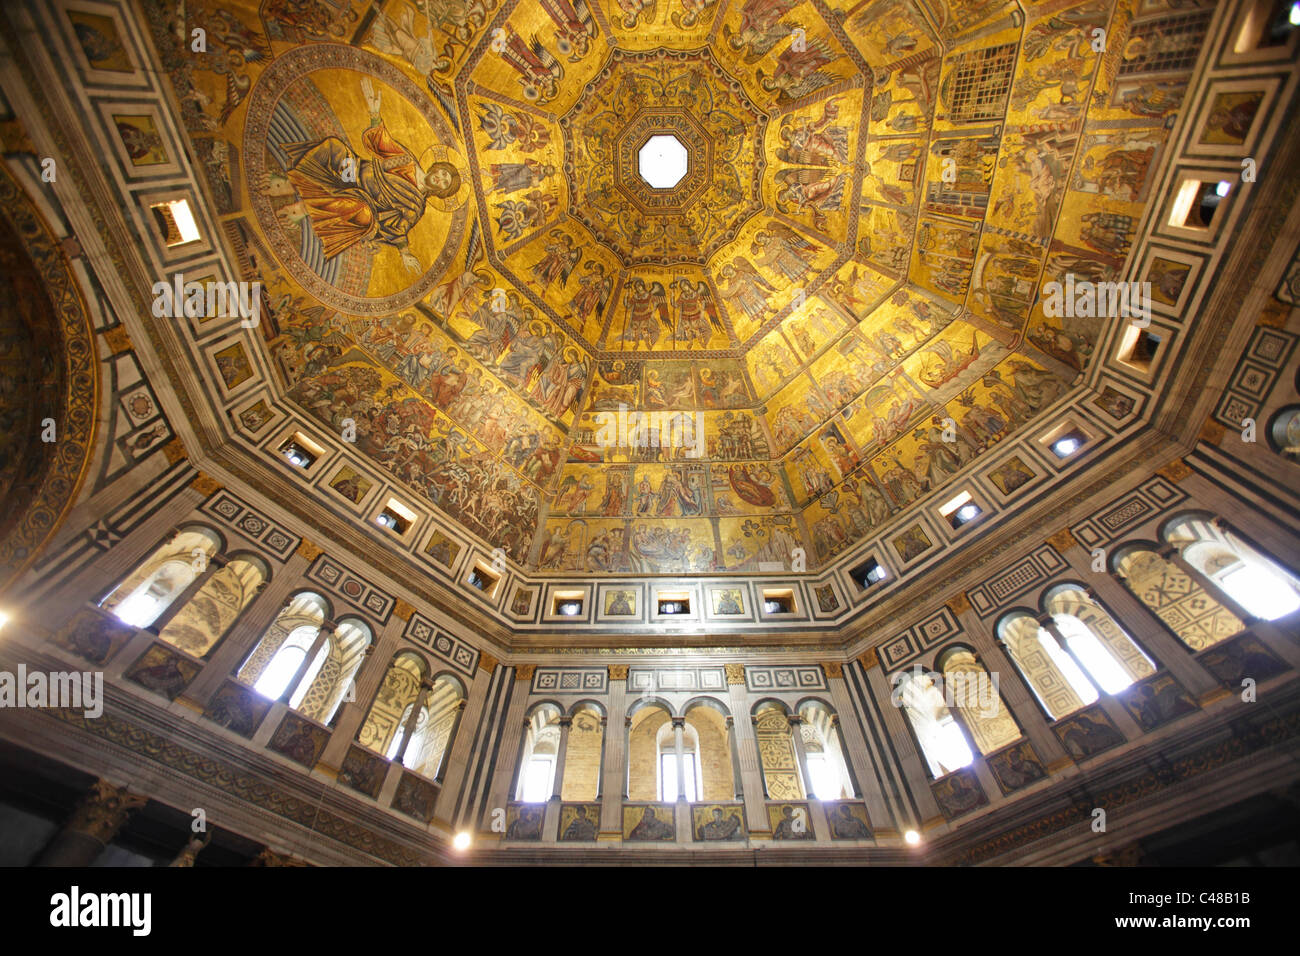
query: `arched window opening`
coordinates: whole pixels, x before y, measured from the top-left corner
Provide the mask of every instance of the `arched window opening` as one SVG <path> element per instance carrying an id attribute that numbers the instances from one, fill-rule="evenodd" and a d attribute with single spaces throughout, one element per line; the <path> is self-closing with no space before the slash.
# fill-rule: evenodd
<path id="1" fill-rule="evenodd" d="M 464 693 L 459 683 L 448 675 L 443 675 L 436 680 L 429 691 L 402 759 L 403 766 L 430 779 L 437 779 L 451 742 Z M 411 709 L 408 705 L 404 720 L 409 717 Z M 395 750 L 388 758 L 392 759 L 397 755 Z"/>
<path id="2" fill-rule="evenodd" d="M 1275 561 L 1252 547 L 1231 531 L 1203 518 L 1187 517 L 1171 524 L 1165 531 L 1165 540 L 1179 549 L 1184 560 L 1211 581 L 1249 614 L 1265 620 L 1274 620 L 1300 610 L 1300 580 Z"/>
<path id="3" fill-rule="evenodd" d="M 1026 612 L 1016 612 L 1003 619 L 998 626 L 998 633 L 1011 659 L 1051 719 L 1059 719 L 1096 701 L 1099 695 L 1096 688 L 1068 652 L 1060 646 L 1053 635 L 1040 625 L 1036 618 Z"/>
<path id="4" fill-rule="evenodd" d="M 550 799 L 553 791 L 560 736 L 559 722 L 561 714 L 557 707 L 548 704 L 537 708 L 530 717 L 525 732 L 525 742 L 522 755 L 516 799 L 527 803 L 543 803 Z"/>
<path id="5" fill-rule="evenodd" d="M 725 715 L 711 705 L 700 703 L 691 706 L 685 715 L 685 734 L 693 734 L 696 742 L 697 772 L 699 799 L 705 801 L 731 801 L 735 795 L 732 762 L 730 750 L 731 743 Z"/>
<path id="6" fill-rule="evenodd" d="M 291 681 L 301 666 L 319 630 L 317 626 L 305 625 L 297 628 L 291 633 L 260 674 L 253 686 L 255 691 L 272 700 L 277 700 L 288 688 Z"/>
<path id="7" fill-rule="evenodd" d="M 302 592 L 293 596 L 277 615 L 262 637 L 236 673 L 236 680 L 252 687 L 259 693 L 273 700 L 278 699 L 287 689 L 317 637 L 328 613 L 328 605 L 323 597 L 313 592 Z"/>
<path id="8" fill-rule="evenodd" d="M 1200 651 L 1219 643 L 1241 632 L 1245 622 L 1220 602 L 1197 580 L 1175 562 L 1146 547 L 1132 546 L 1117 553 L 1116 568 L 1128 588 L 1149 609 L 1191 650 Z"/>
<path id="9" fill-rule="evenodd" d="M 963 733 L 946 704 L 942 693 L 928 674 L 905 673 L 900 676 L 900 699 L 933 777 L 937 778 L 973 763 L 974 756 Z"/>
<path id="10" fill-rule="evenodd" d="M 678 799 L 678 770 L 675 739 L 677 734 L 670 720 L 660 727 L 657 737 L 658 757 L 658 778 L 657 799 L 664 802 L 672 802 Z M 701 799 L 700 790 L 701 772 L 698 734 L 693 726 L 683 725 L 682 789 L 688 802 L 697 802 Z"/>
<path id="11" fill-rule="evenodd" d="M 951 701 L 957 708 L 978 750 L 986 755 L 1019 739 L 1021 735 L 1014 719 L 1003 703 L 1000 692 L 988 672 L 969 649 L 959 648 L 942 655 L 940 666 L 946 691 L 946 702 Z"/>
<path id="12" fill-rule="evenodd" d="M 631 715 L 631 722 L 628 727 L 628 796 L 631 801 L 652 802 L 660 799 L 662 772 L 660 746 L 660 734 L 665 726 L 671 736 L 671 716 L 665 707 L 655 702 L 638 707 Z M 673 800 L 676 793 L 674 777 Z"/>
<path id="13" fill-rule="evenodd" d="M 111 612 L 125 623 L 137 627 L 146 627 L 154 623 L 193 582 L 221 547 L 220 539 L 214 531 L 200 526 L 182 531 L 157 549 L 136 568 L 99 606 Z"/>
<path id="14" fill-rule="evenodd" d="M 422 657 L 410 651 L 403 651 L 395 655 L 367 715 L 358 738 L 359 745 L 392 759 L 400 749 L 405 724 L 420 694 L 421 686 L 428 673 L 428 666 Z"/>
<path id="15" fill-rule="evenodd" d="M 566 801 L 594 801 L 600 792 L 601 761 L 604 731 L 601 715 L 594 705 L 582 705 L 573 714 L 565 747 L 564 774 L 561 789 L 562 799 Z"/>
<path id="16" fill-rule="evenodd" d="M 366 623 L 354 618 L 340 621 L 324 647 L 320 662 L 308 670 L 289 705 L 307 717 L 329 725 L 345 699 L 355 699 L 354 680 L 372 640 L 372 632 Z"/>
<path id="17" fill-rule="evenodd" d="M 269 569 L 259 557 L 246 555 L 233 558 L 214 573 L 159 633 L 159 639 L 195 657 L 206 656 L 227 633 L 269 576 Z"/>
<path id="18" fill-rule="evenodd" d="M 854 786 L 845 760 L 839 731 L 831 711 L 819 701 L 807 701 L 799 709 L 800 727 L 809 776 L 813 789 L 812 797 L 824 801 L 854 798 Z"/>
<path id="19" fill-rule="evenodd" d="M 1156 671 L 1155 663 L 1115 620 L 1083 588 L 1067 583 L 1048 592 L 1044 605 L 1071 651 L 1083 664 L 1094 681 L 1107 693 L 1114 694 Z"/>

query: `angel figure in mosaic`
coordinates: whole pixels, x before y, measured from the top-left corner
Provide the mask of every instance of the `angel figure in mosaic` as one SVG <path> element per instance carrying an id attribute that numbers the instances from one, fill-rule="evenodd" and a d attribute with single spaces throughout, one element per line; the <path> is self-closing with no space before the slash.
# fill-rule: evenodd
<path id="1" fill-rule="evenodd" d="M 758 258 L 759 264 L 769 268 L 792 282 L 797 282 L 811 270 L 811 263 L 817 247 L 794 230 L 780 223 L 772 222 L 762 231 L 756 233 L 750 250 Z"/>

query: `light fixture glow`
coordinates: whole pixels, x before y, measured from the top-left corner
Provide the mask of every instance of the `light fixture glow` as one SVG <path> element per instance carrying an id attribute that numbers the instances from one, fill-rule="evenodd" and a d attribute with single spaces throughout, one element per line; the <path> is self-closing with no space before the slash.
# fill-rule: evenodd
<path id="1" fill-rule="evenodd" d="M 1300 26 L 1300 1 L 1292 4 L 1289 14 L 1288 22 L 1293 26 Z"/>
<path id="2" fill-rule="evenodd" d="M 906 843 L 912 846 L 920 845 L 921 839 L 920 835 L 916 830 L 910 829 L 905 832 L 904 837 Z"/>
<path id="3" fill-rule="evenodd" d="M 461 831 L 454 836 L 453 843 L 453 847 L 458 851 L 462 852 L 468 849 L 471 844 L 471 834 L 467 831 Z"/>
<path id="4" fill-rule="evenodd" d="M 1062 438 L 1052 445 L 1053 452 L 1059 457 L 1065 458 L 1077 451 L 1081 443 L 1077 438 L 1070 437 L 1068 438 Z"/>
<path id="5" fill-rule="evenodd" d="M 1216 187 L 1216 194 L 1220 197 L 1226 197 L 1229 193 L 1231 189 L 1231 183 L 1227 181 L 1219 181 Z"/>
<path id="6" fill-rule="evenodd" d="M 4 611 L 0 611 L 0 631 L 8 624 L 10 620 L 10 616 Z"/>

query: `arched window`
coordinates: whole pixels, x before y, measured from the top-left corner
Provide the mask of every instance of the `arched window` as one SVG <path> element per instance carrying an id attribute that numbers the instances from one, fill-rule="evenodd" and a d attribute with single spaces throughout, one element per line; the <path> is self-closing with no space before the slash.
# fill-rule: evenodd
<path id="1" fill-rule="evenodd" d="M 834 711 L 821 701 L 811 700 L 803 703 L 797 712 L 801 720 L 800 729 L 808 770 L 814 792 L 810 796 L 825 801 L 855 798 L 854 787 L 843 752 L 841 737 L 835 719 Z"/>
<path id="2" fill-rule="evenodd" d="M 1191 650 L 1200 651 L 1230 638 L 1244 629 L 1244 624 L 1232 611 L 1225 607 L 1196 579 L 1177 564 L 1146 545 L 1131 545 L 1117 551 L 1114 558 L 1116 570 L 1128 588 L 1145 605 Z"/>
<path id="3" fill-rule="evenodd" d="M 933 777 L 938 778 L 971 763 L 974 757 L 966 738 L 947 706 L 942 693 L 930 675 L 905 672 L 897 677 L 896 692 L 919 744 Z"/>
<path id="4" fill-rule="evenodd" d="M 402 760 L 405 767 L 431 779 L 437 779 L 452 741 L 465 692 L 459 681 L 449 675 L 442 675 L 435 681 L 426 698 L 426 704 L 422 707 Z M 403 719 L 409 718 L 411 706 L 407 706 Z M 395 747 L 389 756 L 391 760 L 396 753 Z"/>
<path id="5" fill-rule="evenodd" d="M 152 624 L 196 578 L 222 546 L 221 539 L 217 532 L 203 526 L 194 526 L 181 531 L 153 552 L 106 598 L 100 603 L 100 607 L 115 614 L 121 621 L 136 627 L 146 627 Z"/>
<path id="6" fill-rule="evenodd" d="M 555 705 L 547 703 L 536 706 L 528 719 L 515 799 L 524 802 L 539 803 L 548 801 L 553 793 L 554 777 L 558 755 L 561 711 Z"/>
<path id="7" fill-rule="evenodd" d="M 1230 530 L 1204 518 L 1189 516 L 1170 523 L 1163 532 L 1166 542 L 1178 548 L 1185 561 L 1203 574 L 1249 614 L 1265 620 L 1274 620 L 1300 609 L 1300 580 L 1276 562 L 1248 545 Z"/>
<path id="8" fill-rule="evenodd" d="M 774 701 L 759 704 L 754 711 L 755 733 L 759 751 L 761 768 L 768 797 L 772 800 L 799 800 L 805 797 L 804 787 L 793 741 L 789 717 L 783 705 Z"/>
<path id="9" fill-rule="evenodd" d="M 206 656 L 227 633 L 269 576 L 269 568 L 261 558 L 251 555 L 239 555 L 231 558 L 225 565 L 214 572 L 197 592 L 159 632 L 159 639 L 195 657 Z"/>
<path id="10" fill-rule="evenodd" d="M 583 703 L 574 709 L 565 748 L 564 773 L 561 790 L 562 799 L 568 801 L 594 801 L 600 792 L 601 759 L 603 752 L 604 729 L 602 720 L 603 716 L 596 703 Z"/>
<path id="11" fill-rule="evenodd" d="M 980 753 L 987 755 L 1019 739 L 1021 735 L 1017 724 L 1003 703 L 999 690 L 985 668 L 968 648 L 956 647 L 939 656 L 937 665 L 942 675 L 946 693 L 946 702 L 950 701 L 956 707 Z"/>
<path id="12" fill-rule="evenodd" d="M 294 595 L 282 609 L 236 673 L 236 680 L 253 687 L 257 692 L 271 699 L 278 699 L 285 691 L 314 643 L 329 612 L 329 605 L 325 598 L 313 592 L 301 592 Z M 319 662 L 313 661 L 313 670 L 319 669 Z"/>
<path id="13" fill-rule="evenodd" d="M 355 692 L 348 694 L 354 686 L 355 676 L 373 639 L 372 631 L 366 623 L 356 618 L 343 618 L 331 634 L 319 662 L 307 671 L 289 705 L 307 717 L 324 724 L 330 724 L 344 699 L 355 699 Z"/>
<path id="14" fill-rule="evenodd" d="M 1044 606 L 1072 654 L 1081 662 L 1095 683 L 1108 693 L 1116 694 L 1138 680 L 1155 673 L 1155 664 L 1123 629 L 1081 586 L 1067 583 L 1049 590 L 1044 601 Z"/>
<path id="15" fill-rule="evenodd" d="M 664 802 L 674 802 L 678 795 L 678 769 L 676 751 L 676 732 L 671 720 L 660 727 L 657 736 L 657 762 L 658 774 L 657 799 Z M 698 802 L 701 798 L 700 784 L 701 776 L 698 735 L 694 726 L 683 724 L 683 757 L 682 762 L 683 784 L 682 789 L 688 802 Z"/>
<path id="16" fill-rule="evenodd" d="M 395 655 L 366 717 L 358 738 L 359 744 L 392 760 L 400 748 L 405 718 L 409 717 L 412 708 L 419 697 L 422 683 L 428 675 L 428 666 L 423 657 L 411 651 L 402 651 Z"/>
<path id="17" fill-rule="evenodd" d="M 655 802 L 661 799 L 663 768 L 661 742 L 665 731 L 669 742 L 668 752 L 674 754 L 670 712 L 665 705 L 656 701 L 634 705 L 628 727 L 629 761 L 628 794 L 631 801 Z M 676 799 L 676 779 L 674 775 L 671 800 Z"/>
<path id="18" fill-rule="evenodd" d="M 1075 660 L 1033 615 L 1021 611 L 1009 614 L 998 623 L 998 636 L 1005 646 L 1011 659 L 1051 719 L 1059 719 L 1096 701 L 1099 696 L 1096 688 Z"/>
<path id="19" fill-rule="evenodd" d="M 727 725 L 727 715 L 717 702 L 701 700 L 686 706 L 684 734 L 693 734 L 696 745 L 696 771 L 698 783 L 699 799 L 705 801 L 729 801 L 734 799 L 735 793 L 731 752 L 731 737 Z"/>

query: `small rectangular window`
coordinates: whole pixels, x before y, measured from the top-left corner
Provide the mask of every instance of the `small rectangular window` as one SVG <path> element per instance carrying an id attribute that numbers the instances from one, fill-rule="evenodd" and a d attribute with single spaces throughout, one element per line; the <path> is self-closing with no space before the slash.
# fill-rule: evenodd
<path id="1" fill-rule="evenodd" d="M 481 561 L 476 561 L 470 569 L 465 580 L 470 586 L 490 596 L 494 595 L 500 580 L 500 576 L 491 570 Z"/>
<path id="2" fill-rule="evenodd" d="M 195 241 L 200 238 L 200 232 L 192 212 L 186 199 L 180 199 L 156 204 L 150 207 L 166 246 L 173 247 Z"/>
<path id="3" fill-rule="evenodd" d="M 1150 371 L 1163 341 L 1161 337 L 1147 329 L 1129 325 L 1125 330 L 1119 346 L 1118 361 L 1144 373 Z"/>
<path id="4" fill-rule="evenodd" d="M 963 491 L 939 507 L 939 512 L 955 530 L 973 520 L 983 513 L 982 509 L 973 501 L 969 491 Z"/>
<path id="5" fill-rule="evenodd" d="M 793 589 L 783 589 L 763 588 L 763 606 L 764 614 L 770 615 L 785 614 L 793 614 L 795 610 L 795 602 Z"/>
<path id="6" fill-rule="evenodd" d="M 415 513 L 406 508 L 394 499 L 391 498 L 375 518 L 376 523 L 400 535 L 405 534 L 416 518 Z"/>
<path id="7" fill-rule="evenodd" d="M 309 440 L 300 433 L 296 432 L 288 439 L 279 445 L 277 449 L 292 466 L 306 470 L 311 467 L 324 452 L 322 448 Z"/>
<path id="8" fill-rule="evenodd" d="M 583 614 L 585 591 L 556 591 L 553 596 L 552 607 L 552 614 L 567 617 L 577 617 Z"/>
<path id="9" fill-rule="evenodd" d="M 682 616 L 691 614 L 690 593 L 683 591 L 663 591 L 657 593 L 656 598 L 657 613 L 662 616 Z"/>
<path id="10" fill-rule="evenodd" d="M 1213 224 L 1223 201 L 1232 192 L 1233 182 L 1226 180 L 1190 178 L 1182 181 L 1177 192 L 1168 220 L 1168 226 L 1205 231 L 1209 230 Z"/>
<path id="11" fill-rule="evenodd" d="M 871 558 L 850 572 L 851 576 L 857 581 L 862 588 L 866 589 L 883 580 L 888 576 L 887 570 L 875 558 Z"/>

